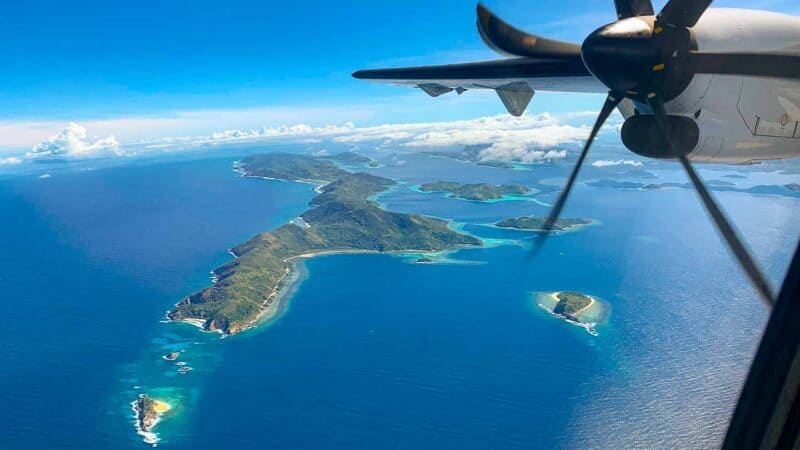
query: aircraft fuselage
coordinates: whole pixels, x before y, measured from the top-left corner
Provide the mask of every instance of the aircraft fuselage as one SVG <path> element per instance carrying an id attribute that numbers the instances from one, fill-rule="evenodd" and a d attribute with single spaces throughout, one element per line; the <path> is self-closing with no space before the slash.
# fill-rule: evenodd
<path id="1" fill-rule="evenodd" d="M 800 156 L 800 82 L 767 78 L 701 74 L 695 76 L 687 88 L 678 96 L 666 104 L 667 113 L 694 118 L 700 130 L 700 138 L 696 147 L 689 156 L 691 160 L 702 162 L 733 163 L 746 163 L 757 160 L 781 159 Z M 710 52 L 771 52 L 793 54 L 800 54 L 800 18 L 786 15 L 762 11 L 733 9 L 709 9 L 693 29 L 693 36 L 699 51 Z"/>

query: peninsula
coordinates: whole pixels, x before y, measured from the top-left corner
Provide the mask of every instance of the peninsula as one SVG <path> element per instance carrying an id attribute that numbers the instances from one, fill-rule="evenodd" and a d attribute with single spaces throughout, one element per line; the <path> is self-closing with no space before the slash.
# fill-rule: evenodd
<path id="1" fill-rule="evenodd" d="M 215 331 L 228 335 L 235 334 L 277 316 L 289 289 L 298 279 L 296 260 L 324 253 L 347 252 L 401 252 L 408 251 L 433 252 L 464 246 L 480 246 L 483 242 L 471 236 L 451 230 L 446 221 L 418 215 L 392 212 L 381 208 L 369 198 L 396 184 L 393 180 L 363 173 L 350 173 L 339 168 L 332 162 L 308 156 L 289 154 L 268 154 L 247 157 L 236 165 L 242 175 L 297 181 L 315 181 L 325 185 L 317 189 L 318 195 L 309 202 L 313 208 L 301 214 L 303 226 L 294 221 L 269 232 L 260 234 L 233 248 L 230 252 L 237 258 L 213 270 L 216 281 L 213 285 L 182 299 L 167 315 L 170 320 L 192 323 L 206 331 Z"/>
<path id="2" fill-rule="evenodd" d="M 494 224 L 496 227 L 532 231 L 543 231 L 543 227 L 548 218 L 545 217 L 521 217 L 505 219 Z M 556 220 L 552 227 L 551 232 L 562 232 L 583 226 L 591 224 L 592 220 L 576 218 L 561 218 Z"/>
<path id="3" fill-rule="evenodd" d="M 526 186 L 514 184 L 504 185 L 494 185 L 486 183 L 470 184 L 464 184 L 456 182 L 437 181 L 435 182 L 422 184 L 419 188 L 421 192 L 445 192 L 454 198 L 476 201 L 484 201 L 497 200 L 507 196 L 523 196 L 531 194 L 532 190 Z"/>

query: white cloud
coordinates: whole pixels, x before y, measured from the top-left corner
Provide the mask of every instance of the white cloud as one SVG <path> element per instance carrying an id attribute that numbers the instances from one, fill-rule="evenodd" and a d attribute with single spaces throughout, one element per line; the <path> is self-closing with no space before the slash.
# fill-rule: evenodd
<path id="1" fill-rule="evenodd" d="M 85 128 L 71 121 L 61 132 L 44 140 L 25 155 L 29 158 L 42 158 L 60 156 L 75 158 L 80 158 L 115 155 L 120 156 L 124 154 L 120 149 L 119 143 L 112 135 L 105 138 L 89 138 Z"/>
<path id="2" fill-rule="evenodd" d="M 197 145 L 199 135 L 207 139 L 213 130 L 262 130 L 261 126 L 275 127 L 282 124 L 309 124 L 317 127 L 331 123 L 353 122 L 375 124 L 382 117 L 393 117 L 399 122 L 443 120 L 455 113 L 462 117 L 469 117 L 469 111 L 498 111 L 502 109 L 495 93 L 489 90 L 475 90 L 464 96 L 444 96 L 429 102 L 419 90 L 407 89 L 387 97 L 378 97 L 355 101 L 342 100 L 334 103 L 297 105 L 293 106 L 274 104 L 247 108 L 225 109 L 165 110 L 142 115 L 131 115 L 107 118 L 85 118 L 78 122 L 92 134 L 102 136 L 114 135 L 125 150 L 135 143 L 141 150 L 146 145 L 151 149 L 177 149 L 181 146 Z M 0 154 L 13 155 L 30 148 L 59 132 L 72 117 L 54 119 L 0 119 Z M 593 121 L 597 115 L 595 101 L 581 101 L 579 108 L 592 111 L 558 115 L 564 123 L 576 124 Z M 552 102 L 559 111 L 563 111 L 563 105 L 574 101 L 564 101 L 561 94 L 542 93 L 537 103 L 547 109 Z M 593 100 L 600 102 L 600 96 L 587 96 Z M 309 143 L 318 138 L 307 137 Z M 384 131 L 373 126 L 378 134 Z M 392 137 L 403 138 L 402 133 Z"/>
<path id="3" fill-rule="evenodd" d="M 495 144 L 479 153 L 482 161 L 491 160 L 518 161 L 524 163 L 529 163 L 548 162 L 557 159 L 564 159 L 567 155 L 565 150 L 535 150 L 527 148 L 523 145 L 507 142 L 508 143 Z"/>
<path id="4" fill-rule="evenodd" d="M 339 126 L 314 127 L 303 124 L 255 130 L 229 130 L 215 133 L 205 142 L 214 144 L 242 141 L 297 140 L 329 140 L 339 143 L 379 142 L 382 148 L 392 143 L 399 147 L 420 148 L 452 147 L 478 144 L 491 145 L 479 155 L 486 160 L 514 160 L 528 163 L 564 158 L 566 154 L 565 150 L 553 151 L 552 147 L 583 142 L 591 130 L 586 126 L 575 126 L 563 123 L 565 118 L 544 113 L 517 118 L 507 115 L 501 115 L 461 121 L 390 124 L 360 128 L 349 122 Z M 569 114 L 568 119 L 581 118 L 583 113 Z"/>
<path id="5" fill-rule="evenodd" d="M 329 155 L 329 153 L 327 149 L 322 149 L 318 151 L 312 153 L 312 156 L 318 157 L 327 156 Z"/>
<path id="6" fill-rule="evenodd" d="M 390 107 L 395 108 L 390 104 L 355 104 L 335 107 L 289 107 L 277 105 L 267 107 L 249 108 L 235 110 L 213 109 L 205 110 L 168 112 L 150 116 L 134 116 L 104 119 L 93 119 L 81 120 L 80 124 L 95 134 L 103 136 L 113 135 L 122 143 L 160 142 L 170 140 L 179 141 L 191 140 L 186 136 L 207 136 L 212 130 L 222 128 L 226 129 L 259 127 L 264 124 L 297 123 L 301 122 L 322 123 L 332 117 L 345 117 L 349 120 L 366 120 L 375 116 L 378 112 Z M 34 146 L 60 131 L 68 120 L 0 120 L 0 152 L 14 152 Z"/>
<path id="7" fill-rule="evenodd" d="M 0 158 L 0 166 L 5 165 L 15 165 L 23 163 L 23 159 L 19 157 L 6 157 L 4 158 Z"/>
<path id="8" fill-rule="evenodd" d="M 487 147 L 479 156 L 486 160 L 511 160 L 529 163 L 555 160 L 566 156 L 564 145 L 583 142 L 590 130 L 584 119 L 596 113 L 577 112 L 559 115 L 544 113 L 516 118 L 506 114 L 465 120 L 404 123 L 360 127 L 351 122 L 335 125 L 314 126 L 306 123 L 269 127 L 224 130 L 201 136 L 164 137 L 146 140 L 134 139 L 121 143 L 112 135 L 105 138 L 89 137 L 86 127 L 71 122 L 58 133 L 45 138 L 22 158 L 0 160 L 0 164 L 17 164 L 27 159 L 52 157 L 83 158 L 110 156 L 127 156 L 145 153 L 183 151 L 200 147 L 221 146 L 232 144 L 255 144 L 264 142 L 314 144 L 325 149 L 325 144 L 349 144 L 357 148 L 364 142 L 364 148 L 421 150 L 431 148 L 455 148 L 467 145 L 483 145 Z M 160 129 L 156 122 L 138 122 L 142 135 L 147 135 L 149 126 Z M 115 131 L 104 126 L 99 128 L 105 133 Z M 88 122 L 94 132 L 95 122 Z M 219 123 L 227 124 L 227 119 Z M 288 120 L 295 118 L 290 114 Z"/>
<path id="9" fill-rule="evenodd" d="M 592 167 L 607 167 L 625 165 L 638 167 L 643 166 L 641 162 L 633 160 L 599 160 L 592 163 Z"/>

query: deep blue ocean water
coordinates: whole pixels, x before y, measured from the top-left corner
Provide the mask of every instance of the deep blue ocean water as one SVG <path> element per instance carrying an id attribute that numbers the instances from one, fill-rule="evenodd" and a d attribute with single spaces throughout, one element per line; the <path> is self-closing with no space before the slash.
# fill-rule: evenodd
<path id="1" fill-rule="evenodd" d="M 145 448 L 134 428 L 129 403 L 142 391 L 168 400 L 176 407 L 158 427 L 162 448 L 614 448 L 647 447 L 708 448 L 718 444 L 767 314 L 715 235 L 691 190 L 633 191 L 578 186 L 565 216 L 593 218 L 599 224 L 552 238 L 540 256 L 531 262 L 522 246 L 508 245 L 459 251 L 448 257 L 477 264 L 410 264 L 407 258 L 385 255 L 334 255 L 306 261 L 307 274 L 279 322 L 225 340 L 184 325 L 160 323 L 165 311 L 182 296 L 209 284 L 209 270 L 229 259 L 226 249 L 258 232 L 271 229 L 301 213 L 313 193 L 308 185 L 234 177 L 231 158 L 142 163 L 92 170 L 52 170 L 52 178 L 39 179 L 36 174 L 0 178 L 0 303 L 4 320 L 0 350 L 0 448 Z M 465 230 L 487 238 L 518 239 L 529 235 L 483 226 L 503 217 L 546 213 L 547 208 L 525 200 L 484 204 L 409 191 L 413 184 L 436 179 L 527 183 L 547 193 L 565 170 L 543 166 L 529 172 L 493 169 L 422 156 L 405 156 L 406 163 L 373 171 L 405 183 L 377 199 L 392 210 L 418 212 L 462 221 Z M 718 196 L 777 285 L 798 237 L 800 200 L 720 192 Z M 612 314 L 596 336 L 544 314 L 533 302 L 534 291 L 579 290 L 605 299 Z M 184 377 L 159 357 L 170 350 L 186 350 L 180 357 L 195 369 Z"/>

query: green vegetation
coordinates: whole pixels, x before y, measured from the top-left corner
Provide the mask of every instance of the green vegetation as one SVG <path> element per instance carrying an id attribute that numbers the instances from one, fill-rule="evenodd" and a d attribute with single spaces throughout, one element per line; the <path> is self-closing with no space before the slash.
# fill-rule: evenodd
<path id="1" fill-rule="evenodd" d="M 337 161 L 346 164 L 366 164 L 371 162 L 372 160 L 365 156 L 361 155 L 357 153 L 348 151 L 349 152 L 343 152 L 328 156 L 321 157 L 324 159 L 327 159 Z"/>
<path id="2" fill-rule="evenodd" d="M 248 156 L 240 162 L 240 168 L 244 169 L 247 176 L 262 177 L 293 181 L 327 181 L 335 179 L 348 173 L 331 162 L 302 155 L 277 153 Z"/>
<path id="3" fill-rule="evenodd" d="M 497 169 L 511 169 L 516 168 L 512 162 L 493 159 L 485 159 L 484 151 L 492 146 L 484 143 L 476 145 L 469 145 L 458 151 L 437 151 L 423 152 L 424 154 L 437 157 L 453 159 L 459 161 L 475 164 L 477 166 L 493 167 Z M 515 159 L 515 162 L 522 162 Z"/>
<path id="4" fill-rule="evenodd" d="M 746 193 L 756 195 L 778 195 L 786 197 L 800 197 L 800 185 L 796 184 L 778 185 L 758 185 L 745 188 L 737 188 L 734 184 L 720 180 L 712 180 L 707 183 L 709 189 L 716 191 Z M 691 183 L 681 183 L 671 182 L 646 184 L 628 181 L 620 181 L 608 179 L 600 179 L 586 182 L 586 184 L 593 187 L 644 190 L 654 190 L 671 188 L 686 189 L 695 189 Z"/>
<path id="5" fill-rule="evenodd" d="M 667 183 L 654 184 L 652 183 L 641 186 L 641 189 L 652 190 L 656 189 L 675 188 L 691 189 L 693 186 L 687 183 L 665 182 Z M 714 185 L 709 183 L 710 187 Z"/>
<path id="6" fill-rule="evenodd" d="M 383 191 L 396 183 L 392 180 L 367 174 L 338 171 L 332 163 L 297 155 L 275 154 L 246 158 L 240 166 L 246 175 L 281 174 L 283 179 L 313 179 L 330 181 L 310 203 L 313 208 L 301 215 L 309 228 L 288 224 L 270 232 L 260 234 L 232 249 L 237 258 L 214 270 L 217 280 L 214 285 L 184 298 L 168 315 L 171 320 L 202 320 L 204 330 L 218 330 L 226 334 L 234 334 L 247 328 L 261 317 L 272 317 L 277 313 L 282 290 L 290 280 L 293 264 L 291 258 L 314 252 L 355 250 L 385 252 L 410 250 L 438 251 L 459 246 L 482 245 L 478 239 L 451 230 L 445 221 L 414 214 L 403 214 L 384 210 L 368 200 L 370 196 Z"/>
<path id="7" fill-rule="evenodd" d="M 438 182 L 427 183 L 420 186 L 420 190 L 424 192 L 448 192 L 452 197 L 466 200 L 481 201 L 495 200 L 507 195 L 514 195 L 518 196 L 527 195 L 532 192 L 530 188 L 522 185 L 494 185 L 485 183 L 471 184 L 463 184 L 454 182 L 436 181 Z"/>
<path id="8" fill-rule="evenodd" d="M 497 168 L 509 169 L 513 169 L 514 165 L 510 163 L 502 161 L 497 161 L 491 160 L 489 161 L 485 161 L 477 162 L 476 165 Z"/>
<path id="9" fill-rule="evenodd" d="M 476 162 L 480 161 L 480 153 L 489 147 L 489 145 L 474 145 L 470 146 L 466 146 L 460 151 L 455 152 L 451 151 L 435 151 L 423 152 L 426 154 L 432 156 L 443 157 L 466 162 Z"/>
<path id="10" fill-rule="evenodd" d="M 547 218 L 545 217 L 521 217 L 505 219 L 496 223 L 495 226 L 514 229 L 535 231 L 542 230 Z M 561 232 L 576 227 L 590 224 L 592 220 L 575 218 L 561 218 L 556 220 L 552 228 L 552 232 Z"/>
<path id="11" fill-rule="evenodd" d="M 608 179 L 600 179 L 598 180 L 590 181 L 585 184 L 594 187 L 612 188 L 627 189 L 639 189 L 643 188 L 647 185 L 647 189 L 658 189 L 662 186 L 658 184 L 650 184 L 646 185 L 642 183 L 633 182 L 627 181 L 620 181 Z"/>
<path id="12" fill-rule="evenodd" d="M 514 165 L 508 162 L 495 160 L 484 160 L 480 154 L 491 145 L 481 144 L 479 145 L 474 145 L 466 146 L 460 151 L 455 152 L 451 151 L 435 151 L 423 152 L 429 156 L 443 157 L 460 161 L 473 163 L 477 165 L 498 168 L 514 168 Z"/>
<path id="13" fill-rule="evenodd" d="M 457 182 L 452 182 L 438 181 L 436 182 L 426 183 L 420 186 L 420 190 L 424 192 L 452 192 L 459 189 L 463 186 L 462 184 Z"/>
<path id="14" fill-rule="evenodd" d="M 589 307 L 593 302 L 592 298 L 578 292 L 561 292 L 556 295 L 559 301 L 553 309 L 553 313 L 575 321 L 579 321 L 578 315 Z"/>

